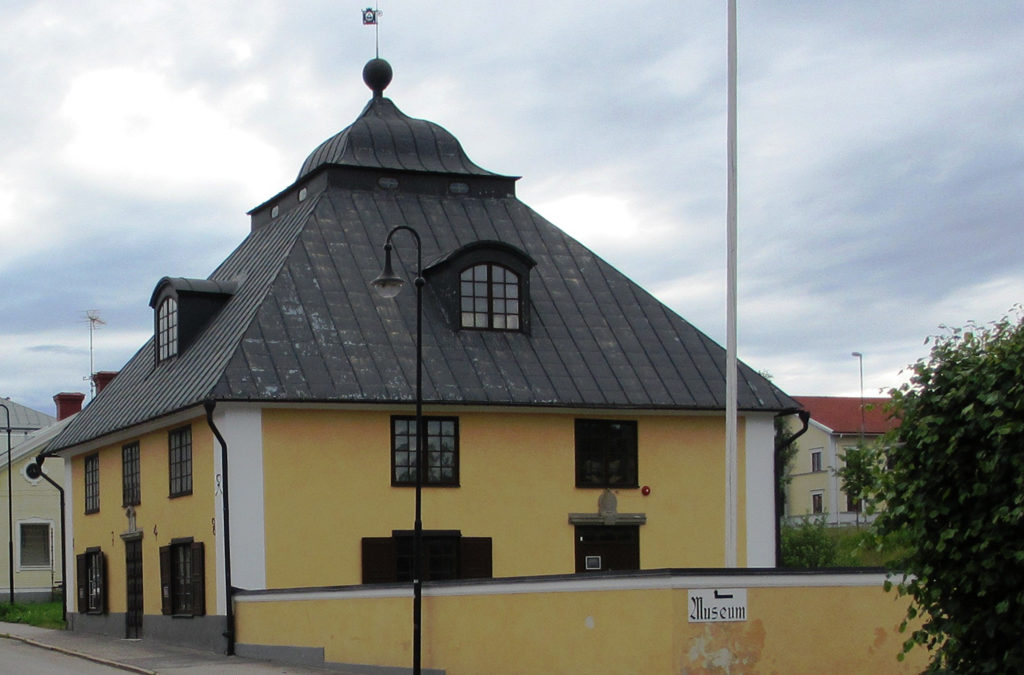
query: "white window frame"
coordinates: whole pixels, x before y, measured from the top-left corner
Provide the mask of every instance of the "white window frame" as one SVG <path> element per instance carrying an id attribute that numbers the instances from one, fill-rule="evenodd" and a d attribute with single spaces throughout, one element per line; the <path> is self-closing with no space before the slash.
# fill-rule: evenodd
<path id="1" fill-rule="evenodd" d="M 826 513 L 825 509 L 824 494 L 824 490 L 812 490 L 810 494 L 811 498 L 810 502 L 810 515 L 823 515 Z M 821 505 L 821 511 L 815 511 L 814 508 L 815 496 L 820 497 Z"/>
<path id="2" fill-rule="evenodd" d="M 810 451 L 810 473 L 817 473 L 823 471 L 823 454 L 824 448 L 815 448 Z M 817 462 L 814 461 L 817 456 Z"/>
<path id="3" fill-rule="evenodd" d="M 17 536 L 15 538 L 15 545 L 16 571 L 24 571 L 52 570 L 54 565 L 55 542 L 54 541 L 54 521 L 50 520 L 35 518 L 20 520 L 16 523 Z M 24 525 L 43 525 L 47 526 L 47 542 L 48 562 L 44 565 L 25 565 L 22 561 L 22 529 Z"/>

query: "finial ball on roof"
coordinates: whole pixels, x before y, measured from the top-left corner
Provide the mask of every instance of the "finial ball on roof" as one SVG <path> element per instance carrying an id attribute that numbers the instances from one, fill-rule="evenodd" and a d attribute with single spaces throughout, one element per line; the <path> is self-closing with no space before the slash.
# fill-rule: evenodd
<path id="1" fill-rule="evenodd" d="M 392 67 L 385 59 L 375 58 L 367 62 L 363 70 L 363 79 L 367 86 L 373 91 L 375 96 L 381 96 L 384 89 L 388 86 L 392 79 L 393 73 Z"/>

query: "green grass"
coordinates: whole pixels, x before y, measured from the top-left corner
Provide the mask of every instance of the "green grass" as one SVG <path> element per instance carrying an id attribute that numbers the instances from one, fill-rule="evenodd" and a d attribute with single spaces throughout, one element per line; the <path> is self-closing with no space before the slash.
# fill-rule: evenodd
<path id="1" fill-rule="evenodd" d="M 39 627 L 61 629 L 65 627 L 62 619 L 61 602 L 53 602 L 26 604 L 0 604 L 0 622 L 23 623 Z"/>
<path id="2" fill-rule="evenodd" d="M 891 544 L 880 544 L 867 526 L 862 525 L 859 527 L 851 526 L 827 528 L 826 533 L 835 541 L 837 554 L 836 561 L 839 566 L 864 567 L 886 567 L 888 562 L 898 557 L 902 552 L 901 547 Z"/>

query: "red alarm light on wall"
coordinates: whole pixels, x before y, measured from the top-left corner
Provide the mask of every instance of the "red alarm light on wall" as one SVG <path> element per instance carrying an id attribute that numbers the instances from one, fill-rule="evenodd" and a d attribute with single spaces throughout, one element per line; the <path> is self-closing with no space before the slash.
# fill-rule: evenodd
<path id="1" fill-rule="evenodd" d="M 641 488 L 641 492 L 643 496 L 647 496 L 650 494 L 651 490 L 652 489 L 648 486 L 646 485 Z"/>

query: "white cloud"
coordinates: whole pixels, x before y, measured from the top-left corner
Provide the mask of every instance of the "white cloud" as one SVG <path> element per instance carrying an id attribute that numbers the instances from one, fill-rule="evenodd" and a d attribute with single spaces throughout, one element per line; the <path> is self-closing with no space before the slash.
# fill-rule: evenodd
<path id="1" fill-rule="evenodd" d="M 196 88 L 176 88 L 160 73 L 126 65 L 84 72 L 74 79 L 60 109 L 70 137 L 62 152 L 63 158 L 72 169 L 90 181 L 122 193 L 154 199 L 181 198 L 182 193 L 210 193 L 255 182 L 264 183 L 280 175 L 280 157 L 276 150 L 238 124 L 230 115 L 231 99 L 218 106 L 206 101 Z"/>

